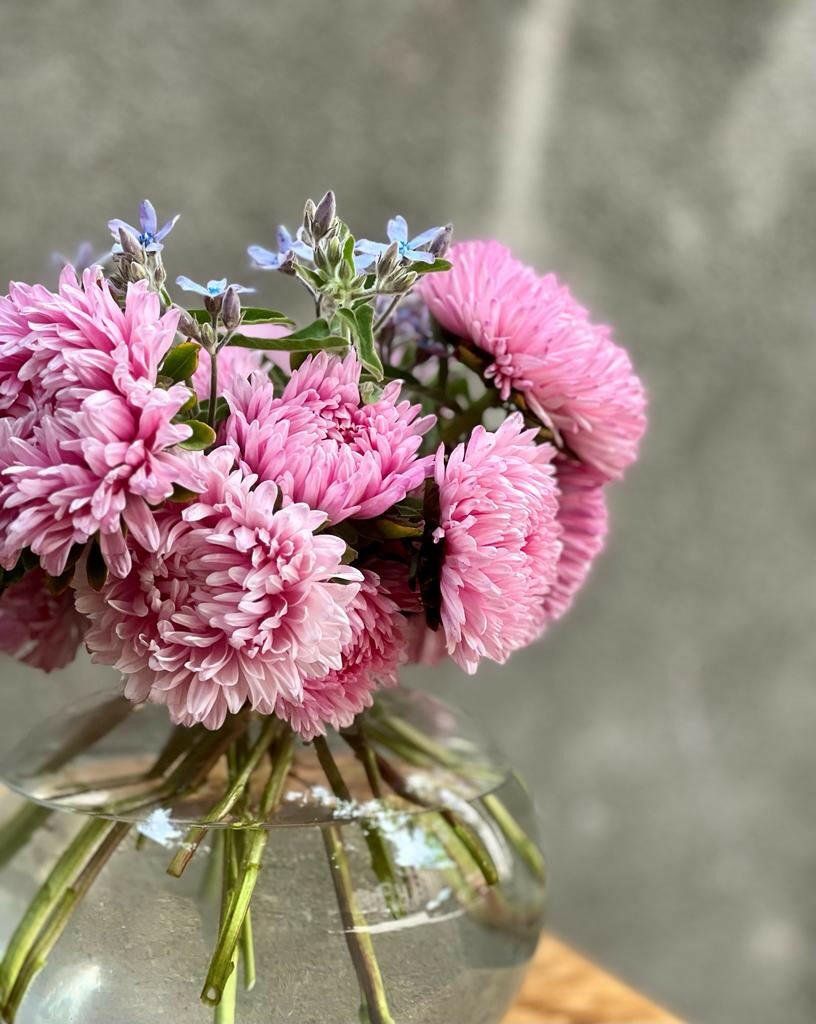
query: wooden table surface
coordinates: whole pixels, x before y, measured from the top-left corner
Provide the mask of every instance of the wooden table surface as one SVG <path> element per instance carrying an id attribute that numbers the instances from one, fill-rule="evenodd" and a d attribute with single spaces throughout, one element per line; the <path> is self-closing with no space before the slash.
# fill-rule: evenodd
<path id="1" fill-rule="evenodd" d="M 518 1000 L 502 1024 L 682 1024 L 679 1018 L 675 1017 L 551 936 L 544 935 Z"/>

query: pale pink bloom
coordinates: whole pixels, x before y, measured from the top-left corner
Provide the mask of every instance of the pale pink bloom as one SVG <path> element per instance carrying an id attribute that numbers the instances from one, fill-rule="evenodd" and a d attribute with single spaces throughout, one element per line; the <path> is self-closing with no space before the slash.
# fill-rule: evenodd
<path id="1" fill-rule="evenodd" d="M 11 438 L 10 445 L 12 464 L 5 469 L 2 497 L 4 516 L 11 516 L 0 550 L 0 562 L 7 568 L 14 564 L 23 548 L 31 548 L 48 574 L 60 575 L 73 545 L 84 543 L 99 530 L 102 551 L 111 570 L 120 577 L 129 571 L 130 557 L 122 535 L 123 524 L 137 543 L 153 551 L 160 541 L 153 508 L 171 495 L 175 484 L 194 490 L 200 485 L 194 456 L 175 447 L 191 435 L 189 426 L 171 422 L 190 394 L 182 385 L 164 391 L 141 382 L 131 387 L 128 399 L 114 392 L 95 392 L 84 399 L 78 412 L 43 416 L 28 439 Z"/>
<path id="2" fill-rule="evenodd" d="M 218 363 L 218 394 L 233 390 L 240 382 L 262 368 L 263 358 L 261 352 L 251 349 L 227 346 L 220 351 L 217 357 Z M 199 399 L 204 401 L 209 399 L 211 388 L 211 357 L 203 347 L 199 353 L 198 367 L 192 379 L 193 387 Z"/>
<path id="3" fill-rule="evenodd" d="M 433 630 L 427 626 L 424 614 L 409 617 L 407 628 L 407 659 L 409 663 L 432 667 L 440 663 L 447 655 L 447 641 L 444 629 Z"/>
<path id="4" fill-rule="evenodd" d="M 441 617 L 449 653 L 461 667 L 473 674 L 482 656 L 502 663 L 515 650 L 529 643 L 536 636 L 542 601 L 553 582 L 561 552 L 561 528 L 557 520 L 557 491 L 552 462 L 555 452 L 551 446 L 535 444 L 535 430 L 524 431 L 522 417 L 514 413 L 493 433 L 477 426 L 466 444 L 459 444 L 446 460 L 443 447 L 437 452 L 435 479 L 439 488 L 440 520 L 434 537 L 443 544 L 441 574 Z"/>
<path id="5" fill-rule="evenodd" d="M 436 420 L 433 416 L 419 417 L 420 406 L 399 400 L 400 382 L 388 383 L 379 399 L 367 405 L 361 399 L 359 387 L 361 366 L 354 352 L 341 359 L 321 351 L 296 370 L 278 400 L 270 383 L 253 378 L 249 385 L 242 384 L 228 396 L 232 413 L 225 424 L 226 439 L 235 445 L 245 466 L 265 479 L 274 479 L 286 496 L 326 512 L 332 524 L 350 517 L 373 518 L 382 514 L 423 482 L 432 465 L 432 457 L 417 457 L 423 436 Z M 289 422 L 284 438 L 282 423 Z"/>
<path id="6" fill-rule="evenodd" d="M 124 310 L 116 303 L 97 266 L 84 271 L 80 283 L 73 268 L 67 265 L 61 273 L 58 293 L 51 293 L 42 286 L 12 285 L 8 297 L 0 300 L 0 401 L 6 400 L 8 374 L 16 372 L 22 392 L 16 397 L 18 403 L 24 399 L 40 412 L 51 411 L 55 401 L 62 408 L 77 408 L 82 399 L 97 391 L 115 391 L 127 396 L 134 386 L 156 380 L 159 363 L 173 342 L 180 311 L 172 309 L 162 315 L 159 298 L 144 281 L 129 285 Z"/>
<path id="7" fill-rule="evenodd" d="M 8 296 L 0 296 L 0 416 L 18 417 L 37 408 L 37 392 L 35 382 L 23 378 L 23 372 L 32 355 L 36 334 L 29 326 L 25 310 L 44 304 L 54 296 L 43 286 L 11 282 Z"/>
<path id="8" fill-rule="evenodd" d="M 348 607 L 359 591 L 360 571 L 341 564 L 346 545 L 339 537 L 314 532 L 325 523 L 325 515 L 295 502 L 275 511 L 279 495 L 274 484 L 233 469 L 233 452 L 223 447 L 200 459 L 204 485 L 200 499 L 174 515 L 170 510 L 159 516 L 160 541 L 155 552 L 135 551 L 133 571 L 123 580 L 109 579 L 99 594 L 80 583 L 77 605 L 92 621 L 86 642 L 94 660 L 115 666 L 126 678 L 126 696 L 135 701 L 147 700 L 167 704 L 173 721 L 187 725 L 198 722 L 215 729 L 247 703 L 262 714 L 272 714 L 281 695 L 296 703 L 302 699 L 305 680 L 320 678 L 342 667 L 341 652 L 352 636 Z"/>
<path id="9" fill-rule="evenodd" d="M 558 520 L 562 528 L 563 551 L 557 567 L 557 575 L 544 600 L 544 613 L 547 621 L 557 620 L 568 610 L 577 592 L 583 584 L 596 557 L 603 549 L 607 532 L 608 518 L 602 476 L 589 467 L 560 457 L 556 460 L 559 495 Z"/>
<path id="10" fill-rule="evenodd" d="M 419 288 L 433 315 L 446 329 L 459 336 L 488 358 L 486 373 L 506 400 L 514 390 L 523 394 L 533 413 L 562 436 L 570 449 L 609 478 L 618 478 L 637 455 L 638 444 L 646 426 L 644 389 L 625 350 L 613 343 L 608 327 L 591 324 L 587 313 L 552 274 L 541 277 L 513 257 L 509 250 L 497 242 L 470 241 L 453 246 L 449 256 L 454 266 L 448 273 L 426 275 Z"/>
<path id="11" fill-rule="evenodd" d="M 302 698 L 296 702 L 281 694 L 276 705 L 276 714 L 288 723 L 307 740 L 325 734 L 327 726 L 337 729 L 349 727 L 357 715 L 372 704 L 374 692 L 379 688 L 397 685 L 397 670 L 405 655 L 405 619 L 375 573 L 365 570 L 363 574 L 363 582 L 357 595 L 347 608 L 352 634 L 342 651 L 342 667 L 316 679 L 307 679 L 304 683 Z"/>
<path id="12" fill-rule="evenodd" d="M 47 589 L 45 575 L 38 569 L 34 569 L 12 584 L 0 596 L 0 650 L 36 668 L 49 672 L 63 667 L 73 660 L 89 622 L 75 609 L 73 590 L 67 589 L 57 596 Z"/>

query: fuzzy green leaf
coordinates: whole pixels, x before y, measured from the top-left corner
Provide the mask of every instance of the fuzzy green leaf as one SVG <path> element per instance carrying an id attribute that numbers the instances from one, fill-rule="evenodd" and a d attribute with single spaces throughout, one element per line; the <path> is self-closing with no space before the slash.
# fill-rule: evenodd
<path id="1" fill-rule="evenodd" d="M 201 451 L 206 449 L 212 445 L 216 439 L 216 432 L 206 423 L 199 420 L 187 420 L 184 424 L 192 429 L 192 434 L 187 440 L 180 442 L 180 447 L 193 451 Z"/>
<path id="2" fill-rule="evenodd" d="M 187 341 L 170 348 L 161 364 L 159 371 L 160 375 L 168 378 L 174 382 L 179 382 L 187 380 L 192 377 L 198 366 L 201 347 L 197 342 Z"/>
<path id="3" fill-rule="evenodd" d="M 427 273 L 449 271 L 452 267 L 452 263 L 445 259 L 439 259 L 435 260 L 432 264 L 417 262 L 411 264 L 411 270 L 418 275 L 423 275 Z"/>
<path id="4" fill-rule="evenodd" d="M 242 311 L 241 324 L 268 324 L 272 323 L 281 324 L 291 324 L 294 322 L 283 313 L 275 310 L 258 307 L 244 307 Z"/>
<path id="5" fill-rule="evenodd" d="M 372 328 L 374 313 L 372 305 L 368 305 L 358 308 L 355 315 L 357 324 L 356 341 L 356 346 L 361 361 L 365 369 L 378 381 L 383 379 L 383 366 L 375 346 Z"/>

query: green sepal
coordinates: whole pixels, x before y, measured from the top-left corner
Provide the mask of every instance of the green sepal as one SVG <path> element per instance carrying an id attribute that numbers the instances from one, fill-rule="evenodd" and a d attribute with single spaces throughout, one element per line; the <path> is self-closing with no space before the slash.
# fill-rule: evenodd
<path id="1" fill-rule="evenodd" d="M 213 428 L 206 423 L 200 420 L 187 420 L 183 424 L 191 428 L 192 432 L 191 436 L 187 439 L 180 442 L 180 447 L 192 451 L 201 451 L 205 450 L 215 443 L 216 438 L 216 434 Z"/>
<path id="2" fill-rule="evenodd" d="M 177 383 L 190 379 L 194 374 L 198 367 L 201 346 L 193 341 L 187 341 L 170 348 L 160 366 L 159 374 Z"/>

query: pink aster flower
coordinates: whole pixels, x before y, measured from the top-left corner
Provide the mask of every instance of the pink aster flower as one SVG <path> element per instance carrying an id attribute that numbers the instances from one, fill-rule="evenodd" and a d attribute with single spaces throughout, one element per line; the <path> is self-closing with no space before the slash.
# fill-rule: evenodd
<path id="1" fill-rule="evenodd" d="M 618 478 L 636 457 L 638 445 L 645 428 L 645 397 L 642 384 L 633 369 L 627 352 L 612 342 L 609 328 L 592 324 L 585 311 L 551 273 L 541 277 L 513 257 L 509 250 L 497 242 L 474 241 L 455 245 L 449 255 L 454 267 L 450 272 L 423 277 L 419 288 L 433 315 L 446 329 L 463 338 L 489 359 L 485 373 L 506 400 L 514 390 L 523 394 L 530 408 L 541 420 L 561 434 L 571 450 L 609 478 Z"/>
<path id="2" fill-rule="evenodd" d="M 240 382 L 261 369 L 263 358 L 259 351 L 237 347 L 225 347 L 218 355 L 218 372 L 219 394 L 237 388 Z M 203 401 L 209 399 L 211 384 L 211 358 L 208 352 L 202 348 L 199 354 L 198 366 L 192 380 L 193 387 L 199 399 Z"/>
<path id="3" fill-rule="evenodd" d="M 602 476 L 591 468 L 559 457 L 556 462 L 559 493 L 558 521 L 562 528 L 563 551 L 558 563 L 556 577 L 544 600 L 544 614 L 547 621 L 553 621 L 561 617 L 571 605 L 575 595 L 583 584 L 596 557 L 603 549 L 607 532 L 608 518 Z"/>
<path id="4" fill-rule="evenodd" d="M 7 588 L 0 596 L 0 650 L 36 668 L 49 672 L 63 667 L 73 660 L 88 623 L 86 619 L 75 609 L 73 592 L 69 589 L 56 596 L 47 589 L 45 575 L 39 570 L 34 569 Z"/>
<path id="5" fill-rule="evenodd" d="M 307 740 L 325 734 L 327 725 L 337 729 L 348 727 L 359 713 L 372 704 L 374 693 L 378 688 L 397 685 L 397 670 L 405 655 L 405 620 L 375 573 L 363 571 L 363 582 L 357 595 L 347 607 L 352 636 L 342 649 L 342 668 L 329 672 L 325 677 L 305 680 L 301 699 L 295 702 L 282 694 L 276 702 L 276 715 L 286 721 Z"/>
<path id="6" fill-rule="evenodd" d="M 26 310 L 43 305 L 54 297 L 42 284 L 33 286 L 11 282 L 8 296 L 0 296 L 0 416 L 18 417 L 37 408 L 37 393 L 35 383 L 24 377 L 24 370 L 32 355 L 36 334 L 29 326 Z"/>
<path id="7" fill-rule="evenodd" d="M 6 486 L 0 495 L 4 518 L 10 519 L 0 547 L 0 564 L 10 569 L 24 548 L 32 549 L 49 575 L 60 575 L 73 545 L 85 542 L 99 530 L 102 551 L 112 572 L 122 577 L 130 571 L 130 555 L 121 530 L 124 524 L 138 544 L 155 551 L 160 539 L 152 507 L 170 496 L 175 484 L 197 491 L 200 481 L 193 456 L 174 447 L 191 435 L 189 426 L 171 422 L 190 394 L 182 385 L 163 391 L 141 382 L 130 389 L 129 400 L 114 392 L 96 392 L 84 399 L 78 412 L 44 416 L 27 439 L 10 438 L 11 464 L 4 471 Z"/>
<path id="8" fill-rule="evenodd" d="M 554 579 L 561 550 L 561 528 L 557 520 L 557 491 L 552 462 L 554 450 L 550 445 L 535 445 L 535 430 L 524 431 L 522 417 L 516 414 L 506 419 L 494 434 L 477 426 L 467 443 L 457 446 L 446 461 L 443 447 L 437 452 L 435 477 L 439 490 L 440 518 L 435 538 L 444 544 L 440 577 L 441 617 L 450 656 L 469 673 L 475 672 L 479 659 L 486 656 L 502 664 L 512 652 L 534 639 L 543 600 Z"/>
<path id="9" fill-rule="evenodd" d="M 69 265 L 61 273 L 58 293 L 52 293 L 41 286 L 12 285 L 8 297 L 0 299 L 0 403 L 12 401 L 8 383 L 10 374 L 17 374 L 19 389 L 14 401 L 43 412 L 52 411 L 55 401 L 63 408 L 76 408 L 83 398 L 97 391 L 116 391 L 125 395 L 144 381 L 154 384 L 161 359 L 172 344 L 180 311 L 171 309 L 162 316 L 159 298 L 144 282 L 129 285 L 124 310 L 119 307 L 97 266 L 84 271 L 81 282 Z M 14 402 L 7 409 L 14 412 Z"/>
<path id="10" fill-rule="evenodd" d="M 113 665 L 126 677 L 125 694 L 132 700 L 166 703 L 174 722 L 188 725 L 198 722 L 215 729 L 247 703 L 263 714 L 273 714 L 280 697 L 296 703 L 302 700 L 305 681 L 321 678 L 342 667 L 341 652 L 352 638 L 348 607 L 357 595 L 361 573 L 341 563 L 346 544 L 338 537 L 315 533 L 327 517 L 295 502 L 276 511 L 277 487 L 233 468 L 233 453 L 224 447 L 201 459 L 204 487 L 200 499 L 176 515 L 166 511 L 159 520 L 160 541 L 155 552 L 135 551 L 133 571 L 123 580 L 109 579 L 99 594 L 81 583 L 76 606 L 92 620 L 86 643 L 95 661 Z"/>
<path id="11" fill-rule="evenodd" d="M 321 351 L 296 370 L 278 400 L 270 383 L 256 379 L 234 390 L 228 397 L 232 413 L 225 425 L 226 437 L 236 448 L 244 465 L 264 479 L 274 479 L 286 496 L 326 512 L 332 524 L 350 517 L 372 518 L 382 514 L 420 484 L 427 475 L 433 458 L 417 456 L 424 434 L 433 425 L 434 416 L 419 417 L 420 407 L 399 399 L 400 382 L 389 382 L 379 399 L 367 405 L 361 399 L 359 385 L 361 367 L 354 352 L 341 359 Z M 287 441 L 281 437 L 281 423 L 289 422 Z"/>

